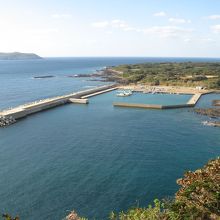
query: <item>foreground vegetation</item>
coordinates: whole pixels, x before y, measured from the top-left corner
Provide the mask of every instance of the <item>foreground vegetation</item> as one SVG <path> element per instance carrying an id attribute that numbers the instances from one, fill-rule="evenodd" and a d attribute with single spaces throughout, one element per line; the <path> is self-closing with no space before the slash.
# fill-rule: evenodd
<path id="1" fill-rule="evenodd" d="M 157 200 L 154 201 L 154 205 L 147 208 L 135 208 L 130 210 L 126 213 L 121 213 L 118 215 L 112 215 L 113 219 L 120 219 L 124 220 L 133 219 L 147 219 L 151 220 L 164 219 L 176 220 L 185 219 L 214 219 L 220 219 L 220 158 L 209 162 L 205 167 L 194 172 L 187 172 L 182 179 L 177 180 L 177 182 L 181 187 L 179 191 L 177 192 L 173 201 L 167 201 L 161 202 Z"/>
<path id="2" fill-rule="evenodd" d="M 175 195 L 174 199 L 170 201 L 164 200 L 160 201 L 156 199 L 154 202 L 154 204 L 144 208 L 139 207 L 135 208 L 132 208 L 126 212 L 117 213 L 111 212 L 109 219 L 112 220 L 220 220 L 220 157 L 215 160 L 211 160 L 201 169 L 199 169 L 194 172 L 189 171 L 185 173 L 184 177 L 176 181 L 180 186 L 179 191 Z M 64 220 L 87 220 L 84 218 L 80 218 L 73 210 Z M 8 215 L 6 214 L 3 216 L 5 220 L 19 220 L 19 217 L 13 218 Z"/>
<path id="3" fill-rule="evenodd" d="M 220 158 L 210 161 L 201 169 L 197 170 L 194 172 L 186 172 L 182 179 L 177 180 L 177 183 L 181 186 L 179 190 L 175 195 L 174 199 L 171 201 L 162 200 L 164 201 L 155 200 L 153 205 L 149 205 L 148 207 L 144 208 L 136 207 L 138 208 L 132 208 L 126 212 L 122 212 L 118 214 L 112 212 L 110 215 L 110 220 L 219 220 L 220 218 Z M 82 218 L 78 217 L 76 213 L 72 212 L 69 216 L 66 217 L 66 220 L 83 220 Z"/>
<path id="4" fill-rule="evenodd" d="M 117 78 L 126 83 L 138 83 L 136 82 L 145 83 L 150 85 L 185 86 L 201 86 L 206 87 L 212 89 L 220 89 L 220 62 L 212 63 L 207 62 L 201 63 L 183 62 L 185 63 L 149 63 L 130 65 L 122 65 L 110 68 L 109 70 L 118 71 Z"/>

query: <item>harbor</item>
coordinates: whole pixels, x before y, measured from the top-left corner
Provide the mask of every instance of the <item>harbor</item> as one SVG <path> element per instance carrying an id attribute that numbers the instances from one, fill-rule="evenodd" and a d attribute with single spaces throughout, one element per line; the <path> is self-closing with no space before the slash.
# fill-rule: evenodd
<path id="1" fill-rule="evenodd" d="M 194 114 L 194 108 L 166 109 L 144 109 L 114 107 L 113 102 L 122 102 L 158 105 L 174 105 L 187 103 L 195 93 L 205 92 L 190 88 L 164 87 L 164 92 L 160 91 L 162 86 L 152 86 L 154 90 L 148 85 L 134 85 L 137 89 L 142 86 L 145 92 L 133 90 L 130 86 L 119 85 L 115 90 L 101 94 L 97 91 L 88 95 L 94 95 L 86 98 L 87 94 L 77 97 L 71 95 L 76 93 L 106 85 L 108 82 L 89 81 L 93 78 L 65 77 L 69 75 L 89 73 L 104 66 L 117 65 L 112 59 L 82 59 L 73 59 L 47 59 L 38 64 L 33 61 L 27 62 L 8 62 L 3 63 L 0 71 L 1 83 L 0 111 L 9 108 L 25 107 L 55 98 L 59 99 L 64 95 L 69 95 L 68 102 L 28 115 L 13 122 L 13 118 L 7 118 L 5 127 L 0 127 L 0 162 L 2 179 L 0 188 L 2 213 L 9 212 L 13 215 L 18 215 L 22 220 L 57 219 L 63 219 L 69 212 L 65 210 L 76 210 L 79 215 L 94 219 L 107 219 L 111 210 L 126 210 L 138 200 L 141 206 L 151 203 L 155 197 L 173 196 L 176 191 L 176 180 L 187 170 L 201 167 L 208 159 L 220 154 L 219 145 L 220 141 L 219 130 L 208 123 L 202 124 L 203 121 L 217 121 L 204 115 Z M 214 93 L 200 96 L 195 108 L 212 108 L 212 100 L 219 100 L 219 94 Z M 127 91 L 132 90 L 132 96 L 116 96 L 122 91 Z M 33 76 L 43 76 L 54 74 L 55 78 L 33 79 Z M 129 63 L 129 60 L 118 60 L 122 63 Z M 140 64 L 144 60 L 133 61 Z M 75 68 L 81 65 L 81 69 Z"/>
<path id="2" fill-rule="evenodd" d="M 203 95 L 208 94 L 213 92 L 208 90 L 199 91 L 195 88 L 190 88 L 186 87 L 180 88 L 182 87 L 164 87 L 166 86 L 160 87 L 156 87 L 154 86 L 152 87 L 140 85 L 132 85 L 134 86 L 128 85 L 130 86 L 122 86 L 118 88 L 123 89 L 128 91 L 127 93 L 122 91 L 122 92 L 116 95 L 121 96 L 129 96 L 131 95 L 130 91 L 135 92 L 146 94 L 165 94 L 186 95 L 192 95 L 192 96 L 187 103 L 179 104 L 166 104 L 162 105 L 137 103 L 119 102 L 113 102 L 113 106 L 118 107 L 136 108 L 151 109 L 156 109 L 163 110 L 167 109 L 184 108 L 190 108 L 195 107 L 197 103 L 202 96 Z"/>
<path id="3" fill-rule="evenodd" d="M 116 84 L 111 84 L 86 90 L 68 94 L 66 95 L 49 98 L 29 103 L 12 108 L 4 110 L 0 112 L 0 127 L 4 127 L 13 124 L 18 120 L 32 114 L 40 112 L 63 105 L 70 103 L 77 104 L 89 104 L 89 98 L 113 91 L 114 90 L 119 90 L 116 96 L 120 98 L 130 96 L 134 93 L 140 92 L 144 94 L 143 95 L 148 93 L 155 94 L 159 93 L 166 94 L 192 94 L 192 96 L 187 103 L 180 104 L 176 104 L 168 105 L 169 104 L 160 105 L 144 103 L 137 103 L 117 102 L 113 102 L 113 106 L 116 107 L 139 108 L 150 109 L 158 109 L 163 110 L 168 109 L 183 108 L 187 108 L 194 107 L 202 96 L 203 95 L 211 92 L 207 91 L 198 92 L 197 90 L 190 88 L 181 89 L 175 88 L 175 93 L 173 88 L 162 88 L 158 87 L 148 88 L 147 89 L 142 86 L 137 87 L 133 88 L 128 86 L 120 86 Z"/>

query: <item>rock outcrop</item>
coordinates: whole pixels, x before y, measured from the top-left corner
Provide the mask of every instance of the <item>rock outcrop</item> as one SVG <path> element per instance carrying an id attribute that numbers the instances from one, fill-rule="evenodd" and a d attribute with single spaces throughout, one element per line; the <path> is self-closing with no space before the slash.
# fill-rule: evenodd
<path id="1" fill-rule="evenodd" d="M 10 117 L 0 116 L 0 127 L 3 127 L 8 126 L 16 122 L 16 121 L 11 115 Z"/>

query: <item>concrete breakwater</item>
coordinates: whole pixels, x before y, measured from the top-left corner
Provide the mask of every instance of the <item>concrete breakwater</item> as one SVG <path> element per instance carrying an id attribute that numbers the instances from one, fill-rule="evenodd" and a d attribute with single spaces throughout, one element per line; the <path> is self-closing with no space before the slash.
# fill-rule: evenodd
<path id="1" fill-rule="evenodd" d="M 32 114 L 53 108 L 62 105 L 69 103 L 88 104 L 89 102 L 88 98 L 105 93 L 118 89 L 118 85 L 114 84 L 110 84 L 112 85 L 107 85 L 86 90 L 73 93 L 66 95 L 49 98 L 18 106 L 7 110 L 0 111 L 0 127 L 5 126 L 12 124 L 17 120 L 25 117 Z M 113 103 L 114 106 L 119 107 L 145 108 L 146 109 L 168 109 L 181 108 L 194 107 L 202 95 L 207 93 L 195 93 L 192 97 L 186 104 L 176 105 L 156 105 L 133 103 L 123 103 L 119 102 L 117 103 Z"/>
<path id="2" fill-rule="evenodd" d="M 138 108 L 151 109 L 161 109 L 159 110 L 168 109 L 185 108 L 194 107 L 204 93 L 195 93 L 191 98 L 186 104 L 170 105 L 161 105 L 147 104 L 133 103 L 129 103 L 117 102 L 113 103 L 113 106 L 118 107 Z"/>
<path id="3" fill-rule="evenodd" d="M 12 124 L 16 122 L 16 121 L 11 115 L 10 117 L 0 116 L 0 127 L 4 127 Z"/>
<path id="4" fill-rule="evenodd" d="M 203 94 L 201 93 L 196 93 L 198 94 L 194 94 L 191 99 L 186 103 L 189 105 L 196 105 L 196 104 L 199 100 Z"/>
<path id="5" fill-rule="evenodd" d="M 192 104 L 188 104 L 172 105 L 160 105 L 146 104 L 132 103 L 128 103 L 117 102 L 113 103 L 113 106 L 117 107 L 121 107 L 136 108 L 153 109 L 160 109 L 158 110 L 170 109 L 183 108 L 194 107 L 194 105 Z"/>
<path id="6" fill-rule="evenodd" d="M 23 118 L 29 115 L 46 110 L 62 105 L 69 103 L 71 103 L 71 99 L 82 99 L 82 98 L 87 96 L 89 97 L 107 92 L 117 89 L 116 85 L 114 84 L 110 84 L 112 85 L 107 85 L 86 90 L 73 93 L 67 95 L 50 98 L 29 103 L 13 108 L 1 111 L 0 114 L 1 121 L 2 127 L 13 123 L 6 123 L 9 118 L 12 121 Z M 81 103 L 85 102 L 83 101 L 83 99 Z"/>

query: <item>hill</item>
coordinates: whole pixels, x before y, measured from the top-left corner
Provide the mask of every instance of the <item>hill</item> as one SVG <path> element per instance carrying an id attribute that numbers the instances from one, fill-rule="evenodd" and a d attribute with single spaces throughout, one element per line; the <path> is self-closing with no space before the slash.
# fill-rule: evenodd
<path id="1" fill-rule="evenodd" d="M 11 53 L 0 53 L 0 60 L 25 60 L 29 59 L 27 60 L 34 59 L 41 59 L 43 58 L 33 53 L 23 53 L 17 52 L 13 52 Z"/>
<path id="2" fill-rule="evenodd" d="M 119 80 L 126 83 L 142 83 L 152 85 L 183 86 L 189 86 L 193 87 L 196 86 L 200 86 L 210 88 L 220 88 L 220 62 L 202 62 L 198 63 L 188 62 L 183 63 L 148 63 L 129 65 L 121 65 L 114 67 L 110 67 L 106 70 L 109 74 L 113 74 Z"/>

